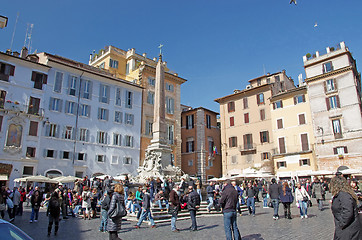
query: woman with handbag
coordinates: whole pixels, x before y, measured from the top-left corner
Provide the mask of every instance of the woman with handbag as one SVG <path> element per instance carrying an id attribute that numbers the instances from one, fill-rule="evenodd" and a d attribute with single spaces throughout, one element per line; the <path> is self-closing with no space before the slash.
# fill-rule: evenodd
<path id="1" fill-rule="evenodd" d="M 107 230 L 109 233 L 109 240 L 116 240 L 120 239 L 118 236 L 118 232 L 121 228 L 122 217 L 118 214 L 114 214 L 115 211 L 117 211 L 123 207 L 124 212 L 125 211 L 124 190 L 123 186 L 119 184 L 116 184 L 114 189 L 114 193 L 112 194 L 110 206 L 108 212 L 108 217 Z M 113 217 L 112 218 L 113 215 L 117 215 Z"/>
<path id="2" fill-rule="evenodd" d="M 298 182 L 297 184 L 297 188 L 295 190 L 295 194 L 296 202 L 298 203 L 300 211 L 300 215 L 302 219 L 304 218 L 308 218 L 307 214 L 308 202 L 309 200 L 310 202 L 310 197 L 306 190 L 305 190 L 304 186 L 300 186 L 302 185 Z"/>

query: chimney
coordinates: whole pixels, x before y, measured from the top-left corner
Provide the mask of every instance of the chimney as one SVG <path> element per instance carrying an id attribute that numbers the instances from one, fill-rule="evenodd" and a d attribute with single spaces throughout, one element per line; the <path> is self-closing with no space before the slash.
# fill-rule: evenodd
<path id="1" fill-rule="evenodd" d="M 24 46 L 21 50 L 20 57 L 25 59 L 28 55 L 28 49 Z"/>
<path id="2" fill-rule="evenodd" d="M 7 49 L 6 52 L 6 54 L 11 55 L 12 53 L 11 49 Z"/>
<path id="3" fill-rule="evenodd" d="M 13 51 L 13 56 L 18 57 L 20 56 L 20 53 L 16 51 L 14 53 Z"/>

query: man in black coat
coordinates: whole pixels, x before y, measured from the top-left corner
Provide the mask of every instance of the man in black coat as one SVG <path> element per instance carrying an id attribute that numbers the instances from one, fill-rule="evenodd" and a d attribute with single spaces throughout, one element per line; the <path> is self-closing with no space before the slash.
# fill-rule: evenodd
<path id="1" fill-rule="evenodd" d="M 281 190 L 279 185 L 276 183 L 276 179 L 274 177 L 271 181 L 271 185 L 269 187 L 269 193 L 272 205 L 273 205 L 274 210 L 273 219 L 276 220 L 279 218 L 278 212 L 279 208 L 279 200 L 280 190 Z"/>
<path id="2" fill-rule="evenodd" d="M 220 205 L 221 205 L 224 218 L 224 226 L 226 237 L 227 240 L 238 239 L 241 237 L 237 225 L 237 218 L 236 209 L 239 195 L 236 189 L 230 184 L 230 180 L 226 180 L 224 188 L 221 194 L 221 197 L 219 201 Z M 232 231 L 234 235 L 234 238 L 232 238 Z"/>
<path id="3" fill-rule="evenodd" d="M 187 206 L 190 213 L 191 221 L 192 219 L 192 225 L 190 228 L 191 231 L 197 231 L 196 215 L 196 211 L 199 209 L 200 205 L 200 197 L 191 185 L 188 188 L 189 192 L 187 202 Z"/>
<path id="4" fill-rule="evenodd" d="M 249 212 L 249 215 L 251 215 L 255 216 L 255 203 L 256 197 L 258 193 L 258 190 L 254 187 L 253 187 L 251 182 L 249 182 L 247 187 L 245 191 L 245 196 L 247 200 L 247 204 Z"/>

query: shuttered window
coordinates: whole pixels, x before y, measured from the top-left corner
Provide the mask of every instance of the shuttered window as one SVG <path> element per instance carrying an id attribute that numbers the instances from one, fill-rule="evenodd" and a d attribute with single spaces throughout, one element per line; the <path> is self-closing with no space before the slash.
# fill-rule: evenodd
<path id="1" fill-rule="evenodd" d="M 286 153 L 285 142 L 285 138 L 283 137 L 278 139 L 279 145 L 279 153 L 281 154 Z"/>
<path id="2" fill-rule="evenodd" d="M 305 114 L 299 114 L 298 117 L 299 121 L 299 125 L 307 124 L 306 123 Z"/>
<path id="3" fill-rule="evenodd" d="M 38 122 L 32 121 L 30 121 L 29 131 L 29 135 L 32 136 L 37 136 L 38 128 Z"/>
<path id="4" fill-rule="evenodd" d="M 234 112 L 235 110 L 235 102 L 229 102 L 228 105 L 228 112 Z"/>
<path id="5" fill-rule="evenodd" d="M 233 126 L 234 126 L 234 117 L 230 117 L 230 127 Z"/>
<path id="6" fill-rule="evenodd" d="M 244 116 L 244 123 L 249 123 L 249 113 L 245 113 Z"/>
<path id="7" fill-rule="evenodd" d="M 302 147 L 302 151 L 309 151 L 308 135 L 306 134 L 301 134 L 301 141 Z"/>
<path id="8" fill-rule="evenodd" d="M 277 122 L 277 127 L 278 129 L 282 129 L 283 127 L 283 119 L 278 119 Z"/>
<path id="9" fill-rule="evenodd" d="M 265 109 L 260 109 L 260 119 L 261 121 L 265 120 Z"/>

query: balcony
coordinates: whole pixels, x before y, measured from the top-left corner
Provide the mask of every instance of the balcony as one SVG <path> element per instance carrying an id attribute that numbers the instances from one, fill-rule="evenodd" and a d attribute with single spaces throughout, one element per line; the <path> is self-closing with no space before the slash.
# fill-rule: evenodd
<path id="1" fill-rule="evenodd" d="M 277 156 L 281 155 L 286 156 L 302 154 L 308 153 L 312 152 L 313 146 L 309 144 L 307 148 L 306 146 L 304 150 L 301 149 L 301 146 L 286 146 L 285 152 L 280 152 L 280 149 L 278 148 L 273 148 L 272 150 L 272 154 L 273 156 Z"/>
<path id="2" fill-rule="evenodd" d="M 243 155 L 256 154 L 256 144 L 254 143 L 247 143 L 243 145 L 239 145 L 239 150 L 242 156 Z"/>
<path id="3" fill-rule="evenodd" d="M 29 106 L 28 105 L 20 104 L 19 102 L 15 101 L 13 102 L 9 100 L 8 100 L 4 102 L 0 101 L 0 109 L 15 113 L 25 113 L 42 117 L 43 115 L 44 117 L 44 111 L 42 108 Z"/>

